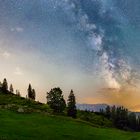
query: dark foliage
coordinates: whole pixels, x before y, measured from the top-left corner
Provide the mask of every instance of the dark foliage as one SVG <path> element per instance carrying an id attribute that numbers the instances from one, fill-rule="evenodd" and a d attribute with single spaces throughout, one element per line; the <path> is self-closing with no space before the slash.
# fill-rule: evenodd
<path id="1" fill-rule="evenodd" d="M 35 100 L 36 92 L 35 94 L 35 89 L 32 89 L 32 87 L 30 83 L 27 91 L 28 91 L 28 98 L 34 100 Z"/>
<path id="2" fill-rule="evenodd" d="M 105 111 L 101 110 L 101 112 L 100 113 L 105 116 L 105 117 L 109 119 L 113 122 L 114 126 L 120 129 L 127 130 L 140 131 L 140 117 L 136 117 L 136 114 L 131 112 L 127 112 L 129 111 L 125 108 L 123 107 L 118 107 L 112 106 L 114 107 L 107 106 Z"/>
<path id="3" fill-rule="evenodd" d="M 67 110 L 67 115 L 71 117 L 76 118 L 76 117 L 89 122 L 92 123 L 98 122 L 97 125 L 102 126 L 107 126 L 111 127 L 112 125 L 119 129 L 135 131 L 140 131 L 140 116 L 136 116 L 136 114 L 132 112 L 129 112 L 126 108 L 122 107 L 111 106 L 107 106 L 105 110 L 101 109 L 100 108 L 100 112 L 79 111 L 77 111 L 76 106 L 76 101 L 75 96 L 73 92 L 73 90 L 72 89 L 68 97 Z M 13 85 L 11 84 L 8 91 L 8 83 L 6 79 L 6 77 L 3 81 L 3 83 L 0 82 L 0 89 L 1 97 L 4 96 L 9 96 L 8 100 L 4 99 L 5 100 L 1 99 L 1 103 L 2 105 L 4 104 L 5 105 L 12 101 L 13 105 L 18 102 L 19 98 L 22 99 L 24 99 L 29 108 L 33 108 L 46 111 L 46 108 L 48 111 L 50 106 L 50 110 L 49 112 L 58 113 L 63 113 L 66 107 L 66 103 L 63 97 L 62 90 L 59 88 L 60 87 L 51 89 L 51 91 L 47 93 L 47 103 L 49 106 L 44 106 L 38 102 L 34 101 L 36 96 L 36 93 L 34 88 L 33 90 L 31 84 L 29 84 L 28 91 L 28 96 L 29 100 L 22 98 L 20 94 L 19 90 L 16 90 L 16 95 L 12 94 L 14 93 Z M 16 99 L 17 97 L 17 100 L 11 101 L 14 99 Z M 2 101 L 3 102 L 5 103 L 2 104 Z M 37 102 L 37 106 L 36 108 L 36 104 Z"/>
<path id="4" fill-rule="evenodd" d="M 2 85 L 1 90 L 6 93 L 8 92 L 8 83 L 6 78 L 4 78 Z"/>
<path id="5" fill-rule="evenodd" d="M 9 90 L 11 93 L 14 93 L 13 85 L 11 83 Z"/>
<path id="6" fill-rule="evenodd" d="M 71 117 L 76 118 L 77 111 L 76 108 L 76 103 L 75 96 L 73 92 L 73 91 L 72 89 L 68 97 L 67 110 L 67 115 Z"/>
<path id="7" fill-rule="evenodd" d="M 66 104 L 62 94 L 62 90 L 58 87 L 59 88 L 55 88 L 51 89 L 51 91 L 47 93 L 47 103 L 50 107 L 51 108 L 53 109 L 54 113 L 62 113 L 66 107 Z"/>
<path id="8" fill-rule="evenodd" d="M 20 97 L 21 97 L 20 91 L 18 90 L 16 90 L 16 95 Z"/>

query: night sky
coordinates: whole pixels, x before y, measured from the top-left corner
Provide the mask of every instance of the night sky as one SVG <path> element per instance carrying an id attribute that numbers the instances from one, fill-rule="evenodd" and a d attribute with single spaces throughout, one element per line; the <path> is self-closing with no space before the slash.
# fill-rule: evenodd
<path id="1" fill-rule="evenodd" d="M 26 96 L 28 84 L 31 83 L 36 90 L 37 94 L 37 101 L 46 102 L 46 92 L 55 87 L 61 87 L 66 98 L 72 88 L 73 89 L 77 98 L 77 103 L 104 103 L 122 105 L 134 110 L 140 110 L 140 90 L 139 86 L 140 72 L 139 73 L 140 65 L 140 0 L 55 0 L 0 0 L 0 66 L 0 76 L 1 80 L 6 77 L 9 83 L 13 83 L 14 88 L 21 91 L 22 96 Z"/>

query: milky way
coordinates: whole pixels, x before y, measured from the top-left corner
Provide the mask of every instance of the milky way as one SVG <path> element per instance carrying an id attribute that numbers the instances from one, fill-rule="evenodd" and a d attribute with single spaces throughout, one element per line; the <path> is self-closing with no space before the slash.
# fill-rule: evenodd
<path id="1" fill-rule="evenodd" d="M 129 10 L 129 3 L 130 5 L 131 1 L 105 1 L 88 0 L 86 1 L 76 0 L 70 1 L 66 0 L 68 1 L 63 1 L 59 3 L 60 7 L 63 5 L 64 12 L 68 12 L 72 16 L 71 18 L 75 24 L 76 24 L 78 29 L 84 34 L 86 39 L 89 46 L 93 51 L 97 53 L 97 55 L 99 58 L 99 62 L 101 71 L 101 75 L 105 80 L 108 84 L 109 88 L 120 88 L 124 84 L 135 85 L 134 80 L 138 78 L 139 77 L 136 78 L 137 73 L 133 67 L 133 70 L 131 64 L 129 61 L 126 52 L 127 51 L 123 48 L 127 47 L 127 49 L 131 49 L 132 47 L 133 46 L 128 47 L 125 42 L 124 31 L 125 25 L 129 30 L 129 26 L 139 26 L 139 20 L 133 22 L 132 25 L 130 24 L 131 20 L 128 15 L 129 14 L 133 13 L 133 11 Z M 134 5 L 136 5 L 136 15 L 134 15 L 133 19 L 135 19 L 135 17 L 139 18 L 139 10 L 137 5 L 140 2 L 136 1 L 135 1 Z M 121 4 L 125 6 L 121 8 Z"/>
<path id="2" fill-rule="evenodd" d="M 0 68 L 1 79 L 6 77 L 18 87 L 15 88 L 20 88 L 25 96 L 26 92 L 25 91 L 29 81 L 33 84 L 39 93 L 38 99 L 44 101 L 44 92 L 55 86 L 61 86 L 67 95 L 69 91 L 72 87 L 77 93 L 79 98 L 79 102 L 89 102 L 85 99 L 96 98 L 98 89 L 107 88 L 120 90 L 126 87 L 138 88 L 139 82 L 140 54 L 140 1 L 136 0 L 132 2 L 132 0 L 29 0 L 0 0 L 0 42 L 1 70 Z"/>

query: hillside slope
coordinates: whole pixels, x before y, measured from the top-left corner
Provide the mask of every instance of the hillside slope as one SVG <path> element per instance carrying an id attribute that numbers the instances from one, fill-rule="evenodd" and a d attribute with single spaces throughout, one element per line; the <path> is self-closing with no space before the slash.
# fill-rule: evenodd
<path id="1" fill-rule="evenodd" d="M 87 124 L 80 122 L 74 120 L 66 117 L 54 116 L 50 116 L 42 114 L 37 113 L 27 114 L 18 114 L 14 112 L 6 110 L 0 110 L 0 139 L 9 140 L 40 140 L 38 139 L 47 140 L 76 140 L 126 140 L 140 140 L 140 133 L 133 133 L 121 131 L 115 129 L 95 128 Z"/>
<path id="2" fill-rule="evenodd" d="M 95 114 L 92 114 L 93 116 L 86 119 L 92 118 L 90 121 L 91 123 L 78 119 L 74 119 L 64 116 L 52 115 L 51 111 L 47 105 L 39 103 L 40 102 L 31 101 L 27 99 L 19 97 L 15 95 L 9 94 L 4 94 L 0 93 L 0 139 L 3 140 L 40 140 L 38 139 L 47 140 L 94 140 L 140 140 L 140 133 L 133 133 L 121 131 L 113 128 L 102 128 L 105 126 L 110 126 L 110 122 L 104 118 Z M 83 111 L 79 112 L 78 113 L 81 119 L 84 117 L 85 113 L 89 113 L 87 112 L 81 112 Z M 104 124 L 103 127 L 99 123 Z M 20 108 L 23 111 L 19 111 Z M 92 127 L 95 126 L 97 127 Z"/>

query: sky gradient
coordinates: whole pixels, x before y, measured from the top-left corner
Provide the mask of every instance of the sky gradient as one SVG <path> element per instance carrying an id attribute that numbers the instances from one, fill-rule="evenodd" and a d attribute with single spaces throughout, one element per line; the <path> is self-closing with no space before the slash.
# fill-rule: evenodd
<path id="1" fill-rule="evenodd" d="M 140 104 L 138 99 L 140 99 L 139 79 L 140 60 L 140 1 L 136 0 L 132 2 L 132 0 L 29 0 L 0 0 L 0 65 L 0 76 L 1 80 L 6 77 L 10 83 L 13 83 L 14 88 L 21 91 L 22 96 L 26 96 L 28 84 L 31 83 L 36 90 L 38 100 L 42 102 L 46 102 L 46 92 L 55 87 L 61 87 L 66 98 L 72 88 L 76 95 L 78 103 L 103 103 L 123 105 L 134 110 L 140 110 Z"/>

